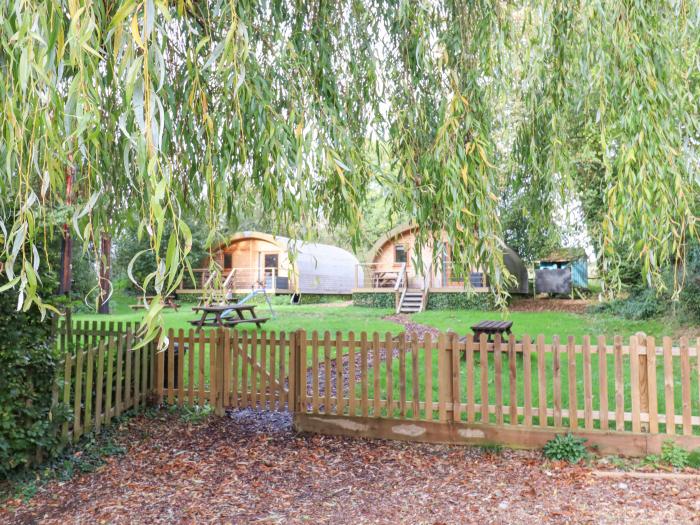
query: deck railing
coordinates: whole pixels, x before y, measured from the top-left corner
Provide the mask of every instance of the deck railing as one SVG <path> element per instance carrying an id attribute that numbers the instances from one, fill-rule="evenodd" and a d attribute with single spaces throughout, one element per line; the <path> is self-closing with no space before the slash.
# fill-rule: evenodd
<path id="1" fill-rule="evenodd" d="M 292 289 L 290 279 L 285 276 L 280 276 L 278 268 L 273 267 L 237 267 L 233 268 L 226 268 L 218 275 L 208 269 L 193 269 L 194 280 L 187 272 L 178 291 L 182 293 L 194 292 L 241 290 L 248 290 L 264 288 L 271 291 Z"/>
<path id="2" fill-rule="evenodd" d="M 470 284 L 472 288 L 478 289 L 486 287 L 485 273 L 474 271 L 466 272 L 458 271 L 455 267 L 454 263 L 450 262 L 445 262 L 438 265 L 435 272 L 430 272 L 428 283 L 429 288 L 445 288 L 466 287 Z"/>
<path id="3" fill-rule="evenodd" d="M 392 266 L 385 263 L 362 263 L 356 265 L 355 280 L 355 288 L 374 288 L 385 289 L 388 291 L 399 291 L 401 287 L 407 283 L 407 272 L 406 263 L 398 263 Z"/>

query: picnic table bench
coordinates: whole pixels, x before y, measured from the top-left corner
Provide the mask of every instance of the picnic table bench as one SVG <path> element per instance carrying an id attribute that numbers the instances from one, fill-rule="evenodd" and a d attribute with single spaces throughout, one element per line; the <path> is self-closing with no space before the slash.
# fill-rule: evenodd
<path id="1" fill-rule="evenodd" d="M 217 326 L 222 327 L 233 326 L 244 323 L 254 323 L 259 328 L 270 319 L 266 317 L 257 317 L 255 313 L 255 305 L 203 305 L 192 307 L 193 312 L 202 312 L 201 319 L 188 321 L 193 325 L 200 329 L 204 326 Z M 228 312 L 235 312 L 238 317 L 227 317 Z M 244 312 L 249 312 L 250 317 L 245 317 Z"/>
<path id="2" fill-rule="evenodd" d="M 173 308 L 176 312 L 181 305 L 177 303 L 176 304 L 174 296 L 169 296 L 162 299 L 162 303 L 165 308 Z M 138 309 L 143 308 L 145 309 L 149 307 L 149 303 L 157 296 L 146 296 L 144 301 L 140 301 L 135 304 L 129 305 L 131 309 Z"/>
<path id="3" fill-rule="evenodd" d="M 505 334 L 512 335 L 511 330 L 513 323 L 512 321 L 493 321 L 485 320 L 487 321 L 482 321 L 471 326 L 471 328 L 474 333 L 474 341 L 479 341 L 480 337 L 482 333 L 488 335 L 488 341 L 491 342 L 493 334 L 501 334 L 502 337 Z"/>

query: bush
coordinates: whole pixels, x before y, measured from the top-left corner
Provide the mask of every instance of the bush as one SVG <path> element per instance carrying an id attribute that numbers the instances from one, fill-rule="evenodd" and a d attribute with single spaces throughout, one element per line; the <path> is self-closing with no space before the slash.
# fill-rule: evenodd
<path id="1" fill-rule="evenodd" d="M 687 466 L 698 469 L 700 469 L 700 448 L 696 448 L 688 454 L 687 461 Z"/>
<path id="2" fill-rule="evenodd" d="M 665 297 L 657 295 L 656 291 L 648 288 L 638 288 L 633 290 L 627 298 L 614 300 L 596 305 L 590 310 L 594 313 L 606 313 L 632 320 L 644 320 L 657 317 L 667 312 L 670 306 L 669 302 Z"/>
<path id="3" fill-rule="evenodd" d="M 674 270 L 672 266 L 667 267 L 664 273 L 666 291 L 659 293 L 655 290 L 637 285 L 631 288 L 628 298 L 618 299 L 597 305 L 591 308 L 592 313 L 607 313 L 633 320 L 644 320 L 661 316 L 672 311 L 687 317 L 687 322 L 692 323 L 700 321 L 700 246 L 696 242 L 688 250 L 685 268 L 684 286 L 679 296 L 678 303 L 672 301 L 671 292 L 674 288 Z M 641 282 L 641 278 L 637 283 Z"/>
<path id="4" fill-rule="evenodd" d="M 689 453 L 679 445 L 672 440 L 668 439 L 662 444 L 661 459 L 664 462 L 676 468 L 683 468 L 688 465 Z"/>
<path id="5" fill-rule="evenodd" d="M 700 246 L 696 245 L 689 249 L 686 266 L 686 279 L 685 286 L 680 295 L 680 304 L 690 318 L 695 321 L 700 321 Z"/>
<path id="6" fill-rule="evenodd" d="M 562 461 L 567 461 L 570 463 L 577 463 L 586 457 L 587 453 L 584 443 L 587 439 L 574 437 L 573 434 L 569 433 L 564 435 L 558 435 L 554 438 L 546 443 L 543 450 L 545 457 L 550 460 Z"/>
<path id="7" fill-rule="evenodd" d="M 374 308 L 391 309 L 395 309 L 395 292 L 382 292 L 380 293 L 353 293 L 352 297 L 354 306 L 370 307 Z"/>
<path id="8" fill-rule="evenodd" d="M 51 324 L 49 320 L 42 320 L 37 309 L 33 307 L 27 312 L 16 312 L 16 296 L 10 292 L 0 293 L 0 324 L 3 328 L 0 340 L 0 477 L 5 477 L 12 471 L 34 463 L 39 448 L 50 455 L 59 449 L 59 437 L 58 429 L 67 416 L 67 411 L 58 409 L 51 414 L 52 393 L 59 357 L 51 336 Z M 0 278 L 0 285 L 5 283 Z"/>
<path id="9" fill-rule="evenodd" d="M 300 299 L 300 304 L 325 304 L 330 303 L 347 301 L 352 299 L 352 294 L 306 294 L 302 293 Z M 287 302 L 289 302 L 289 296 L 285 296 L 287 297 Z"/>
<path id="10" fill-rule="evenodd" d="M 495 310 L 494 296 L 489 293 L 469 293 L 465 292 L 453 293 L 443 293 L 437 292 L 428 294 L 427 310 L 455 310 L 459 309 L 468 310 Z"/>

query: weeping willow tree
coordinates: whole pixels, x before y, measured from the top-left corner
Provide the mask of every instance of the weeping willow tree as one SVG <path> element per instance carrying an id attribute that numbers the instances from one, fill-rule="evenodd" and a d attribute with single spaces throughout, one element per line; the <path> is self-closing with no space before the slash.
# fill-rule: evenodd
<path id="1" fill-rule="evenodd" d="M 362 206 L 371 185 L 383 185 L 392 209 L 415 218 L 424 241 L 437 240 L 443 228 L 453 241 L 458 266 L 485 268 L 499 300 L 505 300 L 507 277 L 501 257 L 500 192 L 515 185 L 529 185 L 534 204 L 542 203 L 533 220 L 551 220 L 550 196 L 564 188 L 575 190 L 581 164 L 598 163 L 606 209 L 600 220 L 601 242 L 612 272 L 619 262 L 618 244 L 629 245 L 653 278 L 664 261 L 683 257 L 685 242 L 696 233 L 692 204 L 699 184 L 682 160 L 696 133 L 697 99 L 697 5 L 671 2 L 652 8 L 641 2 L 528 2 L 521 5 L 493 0 L 398 1 L 368 0 L 313 1 L 278 0 L 133 1 L 3 0 L 0 4 L 0 92 L 2 96 L 1 256 L 6 282 L 1 292 L 17 294 L 19 309 L 48 306 L 37 292 L 44 261 L 39 240 L 57 233 L 61 217 L 68 217 L 73 234 L 88 243 L 134 222 L 151 246 L 137 257 L 154 257 L 157 270 L 145 279 L 160 295 L 171 293 L 187 270 L 192 234 L 183 216 L 194 213 L 207 220 L 209 245 L 215 244 L 222 220 L 233 228 L 253 210 L 263 208 L 282 234 L 310 239 L 320 222 L 345 229 L 356 240 L 362 230 Z M 505 95 L 522 99 L 524 109 L 513 124 L 517 170 L 503 169 L 511 160 L 497 153 L 495 136 Z M 519 89 L 514 89 L 513 51 L 523 44 L 532 58 Z M 145 318 L 155 328 L 161 305 L 155 299 Z"/>
<path id="2" fill-rule="evenodd" d="M 670 263 L 682 270 L 688 244 L 698 238 L 697 215 L 700 209 L 698 165 L 700 137 L 700 71 L 698 60 L 700 48 L 700 3 L 677 0 L 650 2 L 636 0 L 550 1 L 528 11 L 524 30 L 533 37 L 528 43 L 530 64 L 523 76 L 525 116 L 519 125 L 515 153 L 520 183 L 525 180 L 533 200 L 540 203 L 533 223 L 549 221 L 558 191 L 560 202 L 572 194 L 582 202 L 587 225 L 600 254 L 603 270 L 612 293 L 620 288 L 619 269 L 625 261 L 638 265 L 651 286 L 663 289 L 662 268 Z M 684 277 L 679 272 L 675 280 L 675 293 L 681 289 Z"/>

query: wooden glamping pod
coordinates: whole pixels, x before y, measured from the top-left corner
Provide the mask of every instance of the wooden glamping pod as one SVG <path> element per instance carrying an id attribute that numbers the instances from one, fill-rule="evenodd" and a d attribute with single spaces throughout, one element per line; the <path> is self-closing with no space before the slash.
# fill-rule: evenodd
<path id="1" fill-rule="evenodd" d="M 433 259 L 432 245 L 421 249 L 422 269 L 417 265 L 416 232 L 419 226 L 404 224 L 393 229 L 378 240 L 369 252 L 368 263 L 360 265 L 363 271 L 358 271 L 353 297 L 356 304 L 372 304 L 385 307 L 395 306 L 397 311 L 406 312 L 420 311 L 428 307 L 429 300 L 432 308 L 464 306 L 468 302 L 482 308 L 489 302 L 483 297 L 475 297 L 474 292 L 478 295 L 487 296 L 490 290 L 487 278 L 482 271 L 475 269 L 467 275 L 458 274 L 453 267 L 449 240 L 444 233 L 437 259 Z M 504 262 L 510 273 L 515 276 L 516 282 L 510 293 L 528 293 L 528 270 L 518 255 L 507 246 L 503 251 Z M 394 293 L 393 302 L 388 298 L 382 301 L 371 294 L 388 294 Z M 463 296 L 441 297 L 442 294 L 462 294 Z"/>
<path id="2" fill-rule="evenodd" d="M 294 241 L 288 238 L 259 232 L 238 232 L 226 243 L 219 246 L 215 251 L 215 257 L 223 270 L 224 290 L 239 295 L 262 289 L 272 294 L 351 294 L 359 261 L 353 254 L 339 247 L 323 244 Z M 181 293 L 197 293 L 205 289 L 208 271 L 199 269 L 200 274 L 197 278 L 198 286 L 178 291 Z"/>

